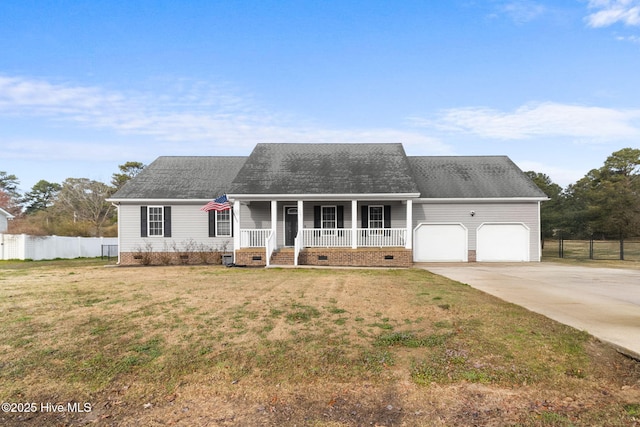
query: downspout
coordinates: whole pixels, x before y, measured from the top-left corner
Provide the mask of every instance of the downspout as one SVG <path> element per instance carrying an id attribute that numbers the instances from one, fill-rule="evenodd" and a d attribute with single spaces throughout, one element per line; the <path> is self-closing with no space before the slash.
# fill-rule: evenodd
<path id="1" fill-rule="evenodd" d="M 120 205 L 112 202 L 112 206 L 116 207 L 117 211 L 118 225 L 118 256 L 117 265 L 120 265 L 121 260 L 120 256 L 121 252 L 121 228 L 120 213 L 119 209 Z"/>
<path id="2" fill-rule="evenodd" d="M 541 227 L 541 201 L 538 201 L 538 230 L 539 234 L 538 239 L 538 252 L 539 250 L 538 262 L 542 262 L 542 248 L 544 244 L 544 235 L 543 231 Z"/>
<path id="3" fill-rule="evenodd" d="M 237 264 L 237 258 L 236 260 L 237 252 L 241 246 L 241 239 L 240 216 L 240 210 L 241 208 L 240 201 L 236 199 L 233 202 L 232 214 L 233 228 L 233 262 Z"/>

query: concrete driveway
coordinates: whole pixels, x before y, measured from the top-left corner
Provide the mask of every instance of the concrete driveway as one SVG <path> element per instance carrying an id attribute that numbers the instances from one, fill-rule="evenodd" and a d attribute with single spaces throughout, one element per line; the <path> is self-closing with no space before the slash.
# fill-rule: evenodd
<path id="1" fill-rule="evenodd" d="M 551 263 L 501 264 L 423 264 L 419 266 L 432 272 L 469 285 L 504 300 L 518 305 L 580 330 L 584 330 L 603 341 L 611 343 L 624 353 L 640 360 L 640 270 L 573 266 Z"/>

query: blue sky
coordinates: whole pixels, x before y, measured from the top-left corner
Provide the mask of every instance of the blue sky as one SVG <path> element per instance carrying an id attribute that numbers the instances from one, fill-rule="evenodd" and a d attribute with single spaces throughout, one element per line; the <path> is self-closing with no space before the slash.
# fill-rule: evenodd
<path id="1" fill-rule="evenodd" d="M 545 173 L 562 186 L 575 182 L 621 147 L 640 147 L 640 0 L 529 0 L 257 1 L 55 1 L 3 0 L 0 4 L 0 170 L 17 175 L 25 192 L 40 179 L 58 183 L 69 177 L 83 177 L 109 182 L 118 165 L 130 161 L 152 162 L 159 155 L 247 155 L 257 142 L 402 142 L 408 155 L 508 155 L 523 169 Z"/>

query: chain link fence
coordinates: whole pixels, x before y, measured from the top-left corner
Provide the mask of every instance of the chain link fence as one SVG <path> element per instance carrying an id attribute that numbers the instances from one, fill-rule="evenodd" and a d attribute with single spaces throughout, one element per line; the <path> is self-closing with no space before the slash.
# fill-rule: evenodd
<path id="1" fill-rule="evenodd" d="M 591 237 L 587 239 L 579 239 L 572 236 L 560 233 L 556 239 L 545 239 L 543 249 L 543 256 L 548 257 L 578 259 L 605 260 L 619 260 L 640 261 L 640 236 L 631 238 L 617 239 L 611 239 Z"/>

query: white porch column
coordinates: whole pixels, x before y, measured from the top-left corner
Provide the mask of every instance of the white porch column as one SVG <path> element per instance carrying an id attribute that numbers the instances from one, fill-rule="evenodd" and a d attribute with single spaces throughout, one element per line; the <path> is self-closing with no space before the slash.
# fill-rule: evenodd
<path id="1" fill-rule="evenodd" d="M 232 216 L 233 230 L 233 247 L 234 263 L 236 260 L 236 250 L 240 249 L 241 241 L 240 218 L 240 200 L 235 200 L 233 204 Z"/>
<path id="2" fill-rule="evenodd" d="M 277 236 L 277 218 L 278 220 L 277 200 L 272 200 L 271 203 L 271 231 L 275 237 L 276 236 Z M 275 243 L 276 241 L 276 246 L 277 244 L 277 239 L 276 237 Z"/>
<path id="3" fill-rule="evenodd" d="M 302 231 L 304 227 L 304 218 L 303 211 L 304 203 L 302 200 L 298 200 L 297 203 L 297 216 L 298 228 L 297 237 L 302 238 Z"/>
<path id="4" fill-rule="evenodd" d="M 412 200 L 406 200 L 406 229 L 407 227 L 405 247 L 407 249 L 412 249 L 412 233 L 413 229 L 412 218 Z"/>
<path id="5" fill-rule="evenodd" d="M 299 262 L 298 258 L 300 252 L 304 246 L 304 238 L 303 234 L 304 222 L 304 202 L 301 200 L 297 200 L 297 233 L 294 239 L 294 266 L 298 266 Z"/>
<path id="6" fill-rule="evenodd" d="M 357 200 L 352 200 L 351 204 L 351 208 L 352 238 L 352 249 L 356 249 L 357 247 Z"/>

